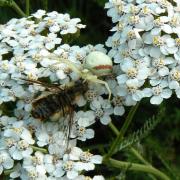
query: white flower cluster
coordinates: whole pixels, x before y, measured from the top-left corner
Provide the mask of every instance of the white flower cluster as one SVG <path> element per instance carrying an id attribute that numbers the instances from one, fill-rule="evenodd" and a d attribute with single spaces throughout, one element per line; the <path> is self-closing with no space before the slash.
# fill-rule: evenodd
<path id="1" fill-rule="evenodd" d="M 111 48 L 108 54 L 114 60 L 113 73 L 116 79 L 112 76 L 106 77 L 95 84 L 89 80 L 87 92 L 74 98 L 74 108 L 73 121 L 70 128 L 70 133 L 68 128 L 69 116 L 63 117 L 59 117 L 58 121 L 53 122 L 49 120 L 45 122 L 37 120 L 32 114 L 34 100 L 48 88 L 43 85 L 43 82 L 59 85 L 64 88 L 73 82 L 77 81 L 82 78 L 74 69 L 85 72 L 84 65 L 87 56 L 94 51 L 107 52 L 102 45 L 88 45 L 84 47 L 75 46 L 70 46 L 64 43 L 69 36 L 75 36 L 84 25 L 80 24 L 80 18 L 70 19 L 69 14 L 60 14 L 56 12 L 47 13 L 43 10 L 39 10 L 28 18 L 13 19 L 4 25 L 0 25 L 0 104 L 1 108 L 0 117 L 0 173 L 8 173 L 11 179 L 19 178 L 25 180 L 33 179 L 36 180 L 45 179 L 49 180 L 68 179 L 84 180 L 88 179 L 99 180 L 103 180 L 103 176 L 95 176 L 92 178 L 84 176 L 82 172 L 93 170 L 96 164 L 102 163 L 102 156 L 92 154 L 88 151 L 84 151 L 76 146 L 78 141 L 84 141 L 94 138 L 96 132 L 90 127 L 98 118 L 102 124 L 107 125 L 111 120 L 111 115 L 123 115 L 125 111 L 124 106 L 133 106 L 144 97 L 150 97 L 151 104 L 159 104 L 165 99 L 170 98 L 174 91 L 179 99 L 180 97 L 180 5 L 176 0 L 172 6 L 172 4 L 166 0 L 110 0 L 105 7 L 108 8 L 108 16 L 112 17 L 112 21 L 117 24 L 111 29 L 115 33 L 107 40 L 106 45 Z M 99 72 L 98 76 L 105 72 L 110 71 L 112 64 L 107 66 L 96 62 L 99 66 L 94 68 L 94 72 Z M 111 92 L 111 101 L 107 97 L 109 92 L 106 86 L 102 82 L 107 82 Z M 87 65 L 94 67 L 93 61 Z M 33 82 L 40 81 L 40 83 L 30 83 L 26 80 Z"/>
<path id="2" fill-rule="evenodd" d="M 101 85 L 94 86 L 91 82 L 88 92 L 83 96 L 79 96 L 74 100 L 78 110 L 74 112 L 73 123 L 69 135 L 71 139 L 67 144 L 67 130 L 64 129 L 65 123 L 69 121 L 69 117 L 60 117 L 58 121 L 54 122 L 50 121 L 43 122 L 31 116 L 32 107 L 32 103 L 36 98 L 38 94 L 43 94 L 46 88 L 42 85 L 34 83 L 29 83 L 22 79 L 37 80 L 42 79 L 51 84 L 65 85 L 73 81 L 77 81 L 80 77 L 65 63 L 61 62 L 57 59 L 61 58 L 81 67 L 86 56 L 93 51 L 97 51 L 106 52 L 102 45 L 95 45 L 97 46 L 88 45 L 84 47 L 74 46 L 71 47 L 67 44 L 62 44 L 67 34 L 73 34 L 86 26 L 79 24 L 80 18 L 70 19 L 69 14 L 60 14 L 56 12 L 47 13 L 42 10 L 40 10 L 28 18 L 16 19 L 12 19 L 6 24 L 0 26 L 0 103 L 1 107 L 0 118 L 0 174 L 4 172 L 9 174 L 11 179 L 19 178 L 24 180 L 34 179 L 32 180 L 45 179 L 49 180 L 68 179 L 92 179 L 81 174 L 85 171 L 89 171 L 94 169 L 96 164 L 100 164 L 103 158 L 99 155 L 93 155 L 88 151 L 84 151 L 77 147 L 77 140 L 85 141 L 94 137 L 94 130 L 88 127 L 95 123 L 95 119 L 99 118 L 106 125 L 110 120 L 110 116 L 113 112 L 113 105 L 105 99 L 103 94 L 107 94 L 107 90 Z M 90 103 L 90 108 L 85 112 L 80 109 Z M 103 176 L 94 176 L 92 180 L 103 180 Z M 57 58 L 53 59 L 56 55 Z"/>
<path id="3" fill-rule="evenodd" d="M 107 15 L 111 17 L 114 24 L 116 25 L 110 30 L 115 33 L 107 39 L 106 45 L 111 48 L 108 55 L 114 59 L 114 63 L 118 64 L 119 71 L 117 71 L 117 79 L 119 86 L 117 93 L 123 100 L 124 98 L 125 105 L 130 106 L 134 105 L 144 97 L 150 97 L 151 104 L 160 104 L 165 99 L 169 99 L 174 91 L 179 99 L 180 97 L 180 23 L 180 5 L 178 1 L 171 2 L 167 0 L 110 0 L 105 6 L 108 10 Z"/>

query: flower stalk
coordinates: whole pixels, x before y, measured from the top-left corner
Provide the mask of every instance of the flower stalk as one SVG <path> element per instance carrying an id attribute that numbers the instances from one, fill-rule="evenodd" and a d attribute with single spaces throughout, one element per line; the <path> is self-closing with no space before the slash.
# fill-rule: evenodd
<path id="1" fill-rule="evenodd" d="M 30 0 L 26 0 L 26 16 L 29 16 L 30 12 Z"/>
<path id="2" fill-rule="evenodd" d="M 20 16 L 25 17 L 26 17 L 26 15 L 16 3 L 17 2 L 11 1 L 12 2 L 8 3 L 9 7 L 13 8 Z"/>
<path id="3" fill-rule="evenodd" d="M 138 171 L 150 173 L 154 175 L 160 179 L 163 180 L 170 180 L 170 178 L 166 175 L 157 169 L 153 167 L 150 165 L 144 165 L 136 163 L 126 162 L 117 160 L 110 158 L 107 161 L 106 159 L 106 164 L 110 165 L 111 167 L 120 168 L 121 168 L 134 171 Z"/>
<path id="4" fill-rule="evenodd" d="M 145 164 L 145 165 L 134 163 L 125 162 L 117 160 L 115 160 L 109 157 L 110 158 L 106 158 L 109 156 L 104 156 L 103 162 L 108 165 L 112 165 L 112 167 L 120 168 L 124 168 L 128 170 L 139 171 L 150 173 L 158 177 L 163 180 L 170 180 L 170 178 L 165 174 L 151 165 L 151 164 L 142 157 L 137 150 L 132 147 L 131 146 L 130 150 L 133 155 L 139 160 L 143 163 Z M 109 126 L 114 133 L 115 135 L 119 136 L 120 133 L 113 123 L 109 123 Z M 132 115 L 134 115 L 134 114 L 137 109 L 137 106 L 136 109 L 132 111 L 129 112 L 128 116 L 132 118 L 133 118 Z M 131 112 L 131 116 L 129 115 Z M 150 177 L 152 177 L 151 174 Z M 127 125 L 126 126 L 127 128 Z"/>
<path id="5" fill-rule="evenodd" d="M 106 156 L 107 159 L 112 156 L 114 152 L 120 143 L 129 126 L 132 120 L 137 109 L 139 105 L 139 101 L 135 106 L 133 106 L 128 114 L 128 115 L 120 131 L 119 132 L 118 131 L 119 130 L 115 130 L 115 125 L 114 127 L 111 123 L 111 126 L 110 124 L 111 128 L 113 128 L 116 134 L 117 134 L 117 136 L 115 140 L 112 144 L 108 153 Z M 118 133 L 118 134 L 116 133 L 118 132 Z"/>

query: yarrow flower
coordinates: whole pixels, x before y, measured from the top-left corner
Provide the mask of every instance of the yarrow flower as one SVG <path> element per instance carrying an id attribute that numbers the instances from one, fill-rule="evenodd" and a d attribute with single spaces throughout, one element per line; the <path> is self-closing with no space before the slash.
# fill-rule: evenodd
<path id="1" fill-rule="evenodd" d="M 28 17 L 19 19 L 12 19 L 4 25 L 0 25 L 0 103 L 3 108 L 0 114 L 1 137 L 0 142 L 0 174 L 7 170 L 11 169 L 10 178 L 31 179 L 46 179 L 53 180 L 57 179 L 104 180 L 102 175 L 92 177 L 84 176 L 83 172 L 94 170 L 96 164 L 102 164 L 102 157 L 78 148 L 78 141 L 87 141 L 95 137 L 95 130 L 92 125 L 98 121 L 105 125 L 109 124 L 113 115 L 124 116 L 126 106 L 134 106 L 137 102 L 146 97 L 150 99 L 151 104 L 159 104 L 165 99 L 170 98 L 173 92 L 180 98 L 180 39 L 179 4 L 174 2 L 173 6 L 169 1 L 121 0 L 109 0 L 105 6 L 107 13 L 115 24 L 111 30 L 113 34 L 109 36 L 105 44 L 110 49 L 107 56 L 105 47 L 100 44 L 81 47 L 62 43 L 67 41 L 67 35 L 73 39 L 85 25 L 81 24 L 79 18 L 70 18 L 69 14 L 61 14 L 55 11 L 48 13 L 42 9 Z M 67 96 L 67 102 L 62 102 L 59 111 L 40 122 L 32 113 L 35 108 L 34 103 L 54 93 L 57 94 L 57 89 L 63 91 L 65 97 L 67 88 L 72 89 Z M 87 83 L 87 88 L 84 93 L 77 95 L 74 84 L 83 80 Z M 71 105 L 71 107 L 64 107 L 62 103 Z M 46 103 L 43 107 L 48 113 L 50 108 L 46 109 Z M 66 116 L 66 110 L 73 112 Z M 71 99 L 71 94 L 76 97 Z"/>
<path id="2" fill-rule="evenodd" d="M 175 70 L 179 68 L 179 36 L 180 22 L 179 20 L 180 14 L 178 10 L 179 4 L 175 0 L 173 4 L 168 1 L 143 1 L 109 0 L 104 7 L 108 9 L 107 15 L 111 17 L 112 21 L 116 25 L 110 30 L 115 33 L 107 38 L 106 45 L 111 48 L 108 54 L 110 56 L 114 59 L 114 63 L 120 64 L 120 68 L 117 74 L 117 81 L 119 85 L 119 90 L 117 94 L 124 97 L 125 101 L 125 105 L 131 106 L 134 105 L 144 97 L 149 97 L 151 104 L 160 104 L 164 98 L 166 99 L 170 98 L 174 90 L 179 99 L 179 80 L 175 80 L 174 75 Z"/>
<path id="3" fill-rule="evenodd" d="M 86 106 L 89 101 L 87 97 L 83 94 L 74 98 L 72 104 L 77 107 L 71 117 L 65 115 L 66 109 L 62 109 L 63 112 L 47 118 L 48 122 L 39 121 L 31 113 L 34 108 L 33 103 L 40 94 L 45 98 L 48 88 L 44 87 L 43 82 L 38 83 L 34 83 L 40 78 L 53 84 L 57 84 L 65 88 L 69 86 L 73 88 L 73 83 L 79 80 L 82 77 L 77 72 L 83 70 L 86 57 L 91 52 L 104 52 L 100 54 L 106 56 L 111 62 L 110 58 L 105 55 L 106 51 L 103 45 L 95 45 L 97 46 L 88 45 L 84 47 L 72 46 L 63 43 L 66 33 L 72 36 L 80 31 L 85 25 L 80 24 L 80 18 L 71 19 L 69 14 L 60 14 L 54 11 L 47 13 L 43 10 L 39 10 L 27 18 L 16 19 L 12 19 L 4 25 L 0 25 L 0 71 L 1 75 L 0 80 L 0 102 L 3 106 L 3 110 L 0 114 L 1 136 L 0 143 L 0 174 L 9 169 L 13 169 L 10 174 L 10 178 L 31 179 L 71 179 L 75 179 L 83 176 L 81 171 L 89 171 L 94 169 L 96 164 L 100 164 L 102 160 L 101 156 L 94 155 L 89 152 L 84 152 L 79 148 L 76 147 L 78 140 L 85 141 L 95 137 L 95 132 L 90 126 L 95 123 L 95 114 L 90 108 L 85 111 L 80 110 L 82 107 Z M 101 93 L 97 92 L 97 97 L 93 96 L 91 100 L 95 98 L 101 97 L 108 92 L 104 89 Z M 76 159 L 71 157 L 75 149 L 80 153 Z M 100 89 L 103 89 L 103 85 L 101 85 Z M 53 122 L 49 120 L 57 120 Z"/>
<path id="4" fill-rule="evenodd" d="M 12 168 L 14 164 L 14 160 L 12 159 L 8 153 L 9 152 L 4 151 L 0 151 L 0 174 L 2 174 L 4 169 L 11 169 Z"/>

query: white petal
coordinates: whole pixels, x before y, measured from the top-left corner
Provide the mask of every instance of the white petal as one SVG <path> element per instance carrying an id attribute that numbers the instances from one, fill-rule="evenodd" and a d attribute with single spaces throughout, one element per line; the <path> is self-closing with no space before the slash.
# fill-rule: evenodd
<path id="1" fill-rule="evenodd" d="M 105 180 L 104 177 L 99 175 L 100 176 L 94 176 L 93 180 Z"/>
<path id="2" fill-rule="evenodd" d="M 143 92 L 139 90 L 137 90 L 136 93 L 135 92 L 132 96 L 133 100 L 138 101 L 140 101 L 141 100 L 143 96 Z"/>
<path id="3" fill-rule="evenodd" d="M 151 31 L 151 35 L 156 36 L 160 34 L 161 30 L 161 28 L 153 28 Z"/>
<path id="4" fill-rule="evenodd" d="M 84 163 L 82 162 L 76 162 L 74 165 L 74 169 L 78 170 L 76 171 L 80 171 L 84 170 Z"/>
<path id="5" fill-rule="evenodd" d="M 162 26 L 162 30 L 168 34 L 174 33 L 173 32 L 171 26 L 167 24 L 165 24 Z"/>
<path id="6" fill-rule="evenodd" d="M 176 45 L 175 40 L 171 38 L 167 38 L 165 41 L 167 45 L 167 47 L 171 47 L 172 48 Z"/>
<path id="7" fill-rule="evenodd" d="M 142 36 L 145 44 L 152 44 L 153 40 L 153 39 L 150 33 L 144 33 L 143 36 Z"/>
<path id="8" fill-rule="evenodd" d="M 101 164 L 102 162 L 102 156 L 98 155 L 94 155 L 93 157 L 92 155 L 91 162 L 93 162 L 95 164 Z"/>
<path id="9" fill-rule="evenodd" d="M 72 171 L 74 170 L 70 171 L 67 172 L 67 176 L 69 179 L 73 179 L 77 177 L 78 176 L 78 172 L 76 171 Z"/>
<path id="10" fill-rule="evenodd" d="M 86 132 L 86 137 L 87 139 L 91 139 L 95 137 L 94 136 L 95 133 L 93 129 L 87 129 Z"/>
<path id="11" fill-rule="evenodd" d="M 137 40 L 135 39 L 131 40 L 130 41 L 129 39 L 128 44 L 129 49 L 136 49 Z"/>
<path id="12" fill-rule="evenodd" d="M 131 95 L 128 95 L 126 98 L 125 104 L 128 106 L 132 106 L 136 105 L 137 101 L 135 101 L 133 100 Z"/>
<path id="13" fill-rule="evenodd" d="M 126 74 L 122 74 L 122 75 L 117 76 L 117 80 L 119 84 L 124 84 L 127 80 L 128 78 Z"/>
<path id="14" fill-rule="evenodd" d="M 56 74 L 59 79 L 65 79 L 66 77 L 66 75 L 63 70 L 60 70 L 56 71 Z"/>
<path id="15" fill-rule="evenodd" d="M 53 164 L 45 164 L 46 171 L 49 173 L 50 173 L 54 172 L 55 168 Z"/>
<path id="16" fill-rule="evenodd" d="M 169 54 L 165 46 L 161 46 L 160 49 L 161 53 L 165 55 L 168 55 Z"/>
<path id="17" fill-rule="evenodd" d="M 138 79 L 142 80 L 146 79 L 149 73 L 149 69 L 144 67 L 145 68 L 140 69 L 137 77 Z"/>
<path id="18" fill-rule="evenodd" d="M 105 125 L 109 124 L 111 122 L 111 118 L 108 116 L 102 116 L 104 117 L 100 118 L 101 123 Z"/>
<path id="19" fill-rule="evenodd" d="M 114 109 L 114 114 L 117 115 L 122 116 L 125 112 L 125 108 L 122 106 L 116 106 Z"/>
<path id="20" fill-rule="evenodd" d="M 70 154 L 69 155 L 70 159 L 73 160 L 77 160 L 75 161 L 79 160 L 79 157 L 83 151 L 79 148 L 77 147 L 73 147 Z"/>
<path id="21" fill-rule="evenodd" d="M 177 81 L 173 81 L 169 82 L 169 88 L 172 89 L 178 89 L 180 85 L 179 84 Z"/>
<path id="22" fill-rule="evenodd" d="M 14 162 L 11 158 L 7 158 L 3 164 L 3 165 L 5 169 L 9 169 L 13 167 L 14 163 Z"/>
<path id="23" fill-rule="evenodd" d="M 13 157 L 13 159 L 17 160 L 21 160 L 23 157 L 21 152 L 16 150 L 15 150 L 12 157 Z"/>
<path id="24" fill-rule="evenodd" d="M 95 166 L 94 164 L 89 162 L 90 163 L 83 163 L 83 169 L 87 171 L 94 170 Z"/>
<path id="25" fill-rule="evenodd" d="M 154 104 L 159 105 L 163 100 L 164 99 L 160 96 L 153 96 L 150 100 L 151 104 Z"/>
<path id="26" fill-rule="evenodd" d="M 125 86 L 124 85 L 119 87 L 118 86 L 117 93 L 119 96 L 126 96 L 127 92 L 127 90 Z"/>
<path id="27" fill-rule="evenodd" d="M 178 50 L 178 48 L 176 47 L 168 47 L 167 50 L 168 53 L 171 54 L 175 54 Z"/>
<path id="28" fill-rule="evenodd" d="M 166 99 L 170 98 L 172 94 L 172 90 L 168 89 L 164 89 L 161 94 L 161 98 L 162 97 Z"/>
<path id="29" fill-rule="evenodd" d="M 53 173 L 54 176 L 58 177 L 62 177 L 65 173 L 61 168 L 57 168 Z"/>
<path id="30" fill-rule="evenodd" d="M 23 151 L 22 152 L 23 157 L 28 157 L 31 153 L 32 155 L 33 151 L 32 148 L 29 148 Z"/>
<path id="31" fill-rule="evenodd" d="M 169 68 L 165 67 L 164 67 L 160 69 L 159 70 L 158 72 L 160 76 L 165 76 L 169 74 Z"/>
<path id="32" fill-rule="evenodd" d="M 155 58 L 159 58 L 161 54 L 161 52 L 159 48 L 157 47 L 152 47 L 150 50 L 150 56 Z"/>
<path id="33" fill-rule="evenodd" d="M 40 175 L 45 175 L 46 172 L 45 167 L 44 165 L 38 165 L 37 164 L 36 169 Z"/>

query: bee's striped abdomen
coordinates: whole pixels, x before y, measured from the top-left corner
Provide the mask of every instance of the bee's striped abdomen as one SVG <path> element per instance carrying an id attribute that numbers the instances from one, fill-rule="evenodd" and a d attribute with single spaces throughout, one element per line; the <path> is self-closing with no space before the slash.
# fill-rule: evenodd
<path id="1" fill-rule="evenodd" d="M 63 102 L 59 102 L 59 97 L 58 99 L 59 95 L 57 94 L 51 94 L 45 97 L 42 97 L 42 98 L 36 101 L 32 104 L 33 106 L 32 112 L 31 113 L 34 118 L 41 119 L 46 119 L 53 115 L 55 113 L 62 109 L 62 105 L 61 103 Z"/>

